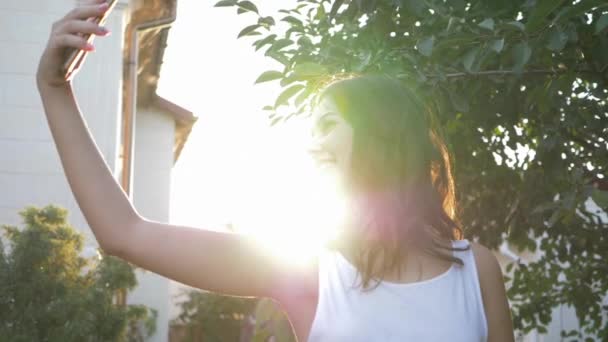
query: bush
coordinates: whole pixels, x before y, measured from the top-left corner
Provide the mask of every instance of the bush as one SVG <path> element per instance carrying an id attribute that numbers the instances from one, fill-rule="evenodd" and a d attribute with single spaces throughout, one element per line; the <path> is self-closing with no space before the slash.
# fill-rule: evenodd
<path id="1" fill-rule="evenodd" d="M 20 212 L 25 226 L 21 229 L 15 226 L 2 225 L 4 237 L 8 239 L 8 251 L 0 239 L 0 316 L 0 336 L 14 342 L 25 341 L 129 341 L 144 339 L 135 327 L 139 324 L 146 325 L 147 337 L 155 331 L 154 311 L 142 305 L 116 306 L 113 302 L 113 294 L 120 289 L 131 289 L 138 285 L 132 266 L 121 260 L 98 251 L 98 258 L 85 258 L 79 255 L 83 249 L 84 237 L 66 222 L 67 210 L 52 205 L 43 208 L 29 207 Z"/>

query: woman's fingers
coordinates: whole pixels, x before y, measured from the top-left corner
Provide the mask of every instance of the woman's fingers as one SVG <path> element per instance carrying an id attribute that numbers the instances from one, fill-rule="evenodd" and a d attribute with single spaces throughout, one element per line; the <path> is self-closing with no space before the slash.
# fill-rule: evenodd
<path id="1" fill-rule="evenodd" d="M 90 45 L 84 37 L 79 36 L 71 34 L 64 34 L 62 35 L 56 35 L 54 41 L 55 47 L 61 48 L 70 47 L 78 49 L 92 50 L 92 45 Z"/>
<path id="2" fill-rule="evenodd" d="M 66 34 L 64 33 L 73 34 L 81 33 L 86 34 L 91 34 L 104 35 L 109 32 L 101 26 L 93 22 L 80 20 L 72 20 L 61 23 L 61 25 L 57 27 L 56 32 L 57 35 Z"/>
<path id="3" fill-rule="evenodd" d="M 101 17 L 110 9 L 105 0 L 79 0 L 76 8 L 72 10 L 62 18 L 52 24 L 51 33 L 46 47 L 40 59 L 36 76 L 38 86 L 46 86 L 55 87 L 64 86 L 73 76 L 84 59 L 77 60 L 76 68 L 69 71 L 65 71 L 65 65 L 69 61 L 73 67 L 73 60 L 68 58 L 73 58 L 73 52 L 71 48 L 80 50 L 93 51 L 93 45 L 89 43 L 92 41 L 93 35 L 107 35 L 108 32 L 103 30 L 100 26 L 92 20 L 97 17 Z M 102 2 L 105 6 L 101 7 Z"/>

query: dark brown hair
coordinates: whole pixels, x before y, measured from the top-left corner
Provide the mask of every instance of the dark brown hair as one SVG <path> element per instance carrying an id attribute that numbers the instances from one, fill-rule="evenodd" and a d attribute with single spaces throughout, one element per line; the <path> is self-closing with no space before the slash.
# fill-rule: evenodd
<path id="1" fill-rule="evenodd" d="M 377 279 L 376 287 L 387 273 L 395 269 L 399 272 L 411 246 L 415 246 L 425 253 L 463 265 L 462 260 L 440 250 L 466 250 L 470 248 L 452 248 L 448 242 L 463 239 L 463 232 L 457 223 L 454 180 L 452 174 L 452 161 L 437 121 L 432 101 L 425 99 L 413 85 L 386 75 L 360 75 L 340 79 L 330 83 L 321 90 L 313 101 L 313 106 L 327 96 L 335 102 L 343 117 L 353 128 L 353 143 L 350 173 L 347 180 L 349 190 L 354 196 L 357 227 L 347 232 L 332 244 L 335 249 L 348 248 L 355 252 L 353 263 L 360 273 L 362 288 L 367 289 L 372 279 Z M 373 267 L 383 259 L 378 271 Z"/>

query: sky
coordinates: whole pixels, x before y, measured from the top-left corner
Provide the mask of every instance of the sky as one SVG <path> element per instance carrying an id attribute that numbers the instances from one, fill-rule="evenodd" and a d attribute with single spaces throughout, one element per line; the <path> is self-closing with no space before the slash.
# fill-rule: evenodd
<path id="1" fill-rule="evenodd" d="M 172 172 L 170 223 L 209 229 L 222 229 L 226 223 L 232 223 L 239 231 L 254 234 L 272 245 L 278 242 L 291 247 L 280 249 L 279 253 L 289 252 L 301 256 L 326 237 L 341 213 L 329 180 L 320 176 L 305 152 L 310 134 L 305 120 L 297 119 L 270 127 L 268 113 L 261 109 L 266 105 L 272 104 L 282 89 L 277 81 L 253 85 L 258 76 L 266 70 L 282 70 L 281 65 L 250 46 L 259 36 L 236 38 L 241 29 L 258 21 L 255 13 L 236 14 L 236 8 L 228 7 L 214 8 L 216 1 L 178 0 L 178 18 L 170 31 L 157 94 L 191 111 L 199 118 Z M 273 15 L 280 8 L 291 8 L 296 0 L 267 0 L 255 2 L 262 15 Z"/>

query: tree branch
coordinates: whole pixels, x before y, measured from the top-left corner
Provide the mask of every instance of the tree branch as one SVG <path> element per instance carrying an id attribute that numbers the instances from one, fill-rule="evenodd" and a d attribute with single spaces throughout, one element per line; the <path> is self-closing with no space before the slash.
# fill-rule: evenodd
<path id="1" fill-rule="evenodd" d="M 551 70 L 530 70 L 524 71 L 520 73 L 510 70 L 493 70 L 474 72 L 461 72 L 445 74 L 444 76 L 448 78 L 453 78 L 469 76 L 486 76 L 499 75 L 503 76 L 508 75 L 557 75 L 566 73 L 569 70 L 563 69 L 553 69 Z M 601 74 L 596 71 L 588 69 L 579 69 L 577 70 L 572 70 L 576 73 L 582 73 Z M 440 77 L 437 75 L 427 75 L 427 77 Z"/>

